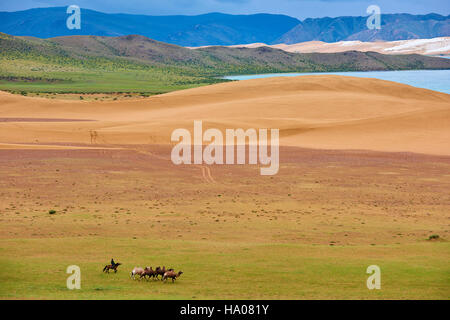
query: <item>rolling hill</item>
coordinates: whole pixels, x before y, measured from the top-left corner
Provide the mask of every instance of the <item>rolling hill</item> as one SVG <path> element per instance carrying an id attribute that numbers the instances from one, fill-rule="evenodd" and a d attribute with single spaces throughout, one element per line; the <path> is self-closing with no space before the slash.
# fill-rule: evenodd
<path id="1" fill-rule="evenodd" d="M 3 141 L 30 144 L 37 138 L 41 144 L 60 143 L 89 143 L 89 129 L 97 130 L 108 144 L 147 144 L 150 136 L 153 144 L 170 144 L 171 132 L 177 128 L 191 128 L 194 120 L 202 118 L 206 125 L 223 131 L 227 128 L 241 127 L 245 128 L 280 128 L 280 146 L 338 149 L 365 149 L 395 152 L 415 152 L 450 156 L 450 151 L 447 147 L 450 130 L 448 123 L 450 116 L 450 95 L 384 80 L 325 75 L 284 78 L 257 79 L 220 84 L 169 93 L 140 100 L 99 102 L 65 101 L 33 98 L 0 93 L 3 116 L 18 119 L 38 118 L 47 123 L 22 120 L 21 127 L 12 122 L 3 123 L 0 131 Z M 53 123 L 48 120 L 53 118 L 67 120 Z"/>
<path id="2" fill-rule="evenodd" d="M 13 91 L 58 92 L 138 92 L 152 94 L 226 81 L 220 78 L 224 75 L 281 72 L 369 71 L 377 70 L 446 69 L 450 69 L 450 60 L 418 55 L 385 55 L 373 52 L 309 53 L 300 54 L 267 47 L 253 48 L 210 47 L 194 50 L 156 41 L 143 36 L 135 35 L 116 37 L 80 36 L 58 37 L 44 40 L 30 37 L 17 37 L 0 34 L 0 45 L 2 51 L 0 58 L 0 89 Z"/>

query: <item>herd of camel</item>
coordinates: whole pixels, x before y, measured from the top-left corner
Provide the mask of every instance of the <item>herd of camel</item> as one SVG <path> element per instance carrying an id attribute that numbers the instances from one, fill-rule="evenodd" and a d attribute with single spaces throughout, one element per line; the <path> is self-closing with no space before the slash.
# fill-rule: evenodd
<path id="1" fill-rule="evenodd" d="M 152 267 L 141 268 L 139 267 L 135 267 L 130 274 L 130 278 L 135 279 L 136 279 L 136 276 L 139 276 L 139 281 L 143 278 L 148 280 L 148 279 L 152 278 L 158 280 L 158 277 L 161 276 L 161 280 L 166 282 L 168 278 L 172 279 L 172 283 L 173 282 L 183 274 L 182 270 L 177 273 L 172 269 L 165 269 L 164 265 L 163 268 L 159 267 L 156 267 L 153 271 Z"/>
<path id="2" fill-rule="evenodd" d="M 135 267 L 130 274 L 130 278 L 135 280 L 137 275 L 141 281 L 142 278 L 147 279 L 153 278 L 155 280 L 159 280 L 158 277 L 161 276 L 161 281 L 166 281 L 170 278 L 173 282 L 183 274 L 182 270 L 177 273 L 171 268 L 166 270 L 165 266 L 161 267 L 157 266 L 154 270 L 152 267 L 140 268 L 142 267 Z M 105 266 L 102 272 L 108 273 L 111 269 L 117 274 L 117 269 L 122 263 L 115 263 L 113 259 L 111 259 L 111 264 Z"/>

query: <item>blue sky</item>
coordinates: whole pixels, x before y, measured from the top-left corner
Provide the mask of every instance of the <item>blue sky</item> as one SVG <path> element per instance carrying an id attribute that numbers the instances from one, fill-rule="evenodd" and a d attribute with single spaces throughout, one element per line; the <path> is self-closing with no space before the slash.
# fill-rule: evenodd
<path id="1" fill-rule="evenodd" d="M 309 17 L 338 16 L 357 16 L 366 15 L 366 8 L 373 3 L 381 7 L 382 13 L 404 13 L 423 14 L 433 12 L 446 15 L 450 14 L 450 0 L 371 0 L 367 1 L 361 0 L 68 0 L 30 0 L 10 1 L 0 0 L 0 11 L 13 11 L 39 7 L 65 6 L 75 4 L 83 8 L 88 8 L 103 12 L 114 13 L 127 13 L 157 15 L 183 14 L 192 15 L 213 12 L 220 12 L 236 14 L 269 13 L 276 13 L 285 14 L 302 19 Z"/>

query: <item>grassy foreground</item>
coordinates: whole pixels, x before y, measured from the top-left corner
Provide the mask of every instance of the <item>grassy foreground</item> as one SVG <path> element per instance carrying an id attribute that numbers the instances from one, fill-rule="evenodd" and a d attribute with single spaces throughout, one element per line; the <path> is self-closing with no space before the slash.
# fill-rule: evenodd
<path id="1" fill-rule="evenodd" d="M 450 286 L 448 266 L 450 248 L 448 243 L 424 243 L 409 245 L 334 247 L 319 245 L 229 243 L 189 241 L 162 241 L 145 239 L 97 238 L 87 238 L 2 240 L 0 271 L 0 297 L 8 299 L 26 298 L 63 299 L 356 299 L 449 299 Z M 135 265 L 129 261 L 142 265 L 163 261 L 168 266 L 178 266 L 185 272 L 176 283 L 155 281 L 134 281 L 129 278 L 129 272 Z M 81 269 L 81 290 L 70 291 L 66 287 L 66 274 L 62 266 L 78 263 Z M 381 267 L 382 290 L 367 290 L 365 269 L 372 263 Z M 103 257 L 114 253 L 124 263 L 116 274 L 102 274 L 102 266 L 98 261 Z"/>

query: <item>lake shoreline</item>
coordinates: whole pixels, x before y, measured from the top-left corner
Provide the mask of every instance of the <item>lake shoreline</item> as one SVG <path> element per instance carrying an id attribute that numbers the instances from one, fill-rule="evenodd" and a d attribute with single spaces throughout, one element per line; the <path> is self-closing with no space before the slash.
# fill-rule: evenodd
<path id="1" fill-rule="evenodd" d="M 401 83 L 417 87 L 450 94 L 450 70 L 442 69 L 437 70 L 403 70 L 381 71 L 355 71 L 333 72 L 325 72 L 285 73 L 272 73 L 248 75 L 235 75 L 222 77 L 222 79 L 239 81 L 275 77 L 291 77 L 317 75 L 332 75 L 351 76 L 365 78 L 373 78 Z"/>

